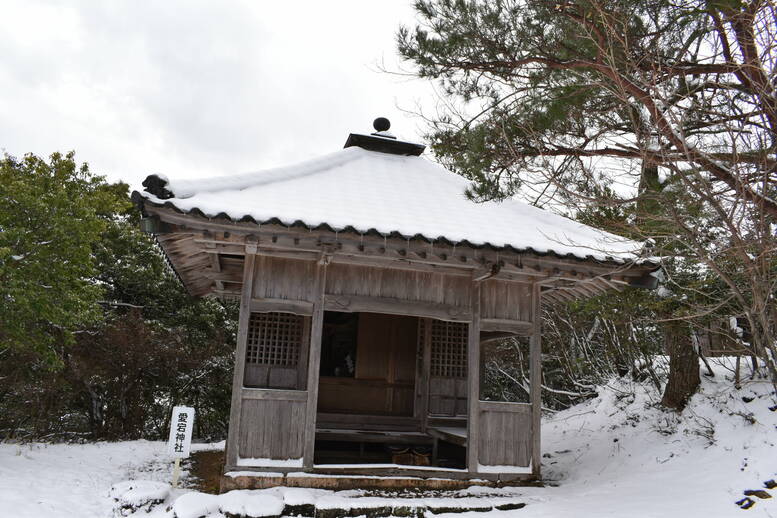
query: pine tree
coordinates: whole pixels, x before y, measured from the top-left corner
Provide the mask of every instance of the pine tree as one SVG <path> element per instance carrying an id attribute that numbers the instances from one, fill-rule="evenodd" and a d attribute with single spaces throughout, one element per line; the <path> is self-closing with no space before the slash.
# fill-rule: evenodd
<path id="1" fill-rule="evenodd" d="M 680 2 L 635 0 L 523 1 L 428 0 L 415 2 L 420 26 L 399 30 L 399 52 L 415 66 L 415 74 L 438 81 L 447 100 L 439 117 L 433 119 L 429 137 L 434 153 L 453 170 L 474 181 L 469 194 L 476 199 L 497 199 L 518 194 L 535 203 L 579 217 L 587 212 L 617 212 L 620 216 L 603 223 L 608 230 L 653 243 L 656 255 L 674 258 L 665 264 L 670 288 L 660 306 L 674 367 L 664 403 L 681 409 L 699 379 L 684 372 L 698 368 L 688 332 L 698 321 L 728 315 L 744 315 L 753 331 L 752 350 L 766 362 L 777 382 L 774 360 L 776 316 L 772 297 L 777 280 L 773 226 L 777 217 L 775 144 L 777 133 L 777 92 L 767 48 L 777 39 L 774 6 L 761 2 L 687 0 Z"/>

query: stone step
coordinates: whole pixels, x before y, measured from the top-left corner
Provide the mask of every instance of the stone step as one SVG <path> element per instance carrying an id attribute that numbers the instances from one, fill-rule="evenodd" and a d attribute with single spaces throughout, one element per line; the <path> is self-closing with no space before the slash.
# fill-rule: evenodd
<path id="1" fill-rule="evenodd" d="M 473 503 L 461 506 L 445 505 L 429 505 L 422 503 L 415 504 L 410 500 L 406 505 L 396 506 L 378 506 L 362 507 L 356 506 L 348 508 L 319 508 L 314 505 L 303 506 L 307 509 L 290 509 L 288 505 L 282 516 L 298 516 L 310 518 L 346 518 L 364 516 L 371 518 L 397 517 L 404 518 L 424 518 L 427 512 L 435 515 L 440 514 L 453 513 L 503 511 L 517 510 L 526 506 L 525 502 L 509 502 L 491 506 L 486 498 L 482 503 Z"/>

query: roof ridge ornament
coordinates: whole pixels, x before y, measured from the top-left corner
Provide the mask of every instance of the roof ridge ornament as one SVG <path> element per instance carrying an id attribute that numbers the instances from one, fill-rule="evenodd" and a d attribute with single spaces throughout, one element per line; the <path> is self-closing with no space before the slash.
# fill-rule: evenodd
<path id="1" fill-rule="evenodd" d="M 396 140 L 396 136 L 389 132 L 391 124 L 387 118 L 383 117 L 377 117 L 373 122 L 373 127 L 376 131 L 370 135 L 379 136 Z"/>
<path id="2" fill-rule="evenodd" d="M 378 117 L 373 122 L 373 126 L 376 131 L 368 135 L 357 133 L 351 133 L 345 143 L 344 148 L 355 146 L 368 150 L 404 156 L 418 156 L 422 154 L 425 149 L 425 145 L 399 140 L 388 131 L 391 125 L 390 121 L 384 117 Z"/>
<path id="3" fill-rule="evenodd" d="M 142 183 L 142 185 L 145 189 L 144 190 L 163 200 L 173 198 L 174 196 L 173 192 L 169 189 L 169 180 L 164 174 L 150 174 Z"/>

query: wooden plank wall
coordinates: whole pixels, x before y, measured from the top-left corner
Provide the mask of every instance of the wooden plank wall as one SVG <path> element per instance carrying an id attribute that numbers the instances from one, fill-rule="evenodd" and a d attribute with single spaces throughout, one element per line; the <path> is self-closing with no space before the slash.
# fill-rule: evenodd
<path id="1" fill-rule="evenodd" d="M 260 364 L 249 364 L 245 365 L 244 385 L 248 387 L 259 388 L 284 389 L 297 389 L 299 382 L 299 367 L 283 367 Z"/>
<path id="2" fill-rule="evenodd" d="M 239 456 L 245 458 L 300 459 L 303 455 L 306 400 L 280 400 L 244 399 L 242 403 L 239 447 Z"/>
<path id="3" fill-rule="evenodd" d="M 528 467 L 531 460 L 532 446 L 531 433 L 532 419 L 531 404 L 490 402 L 480 401 L 479 446 L 479 454 L 480 464 L 487 465 Z"/>
<path id="4" fill-rule="evenodd" d="M 310 261 L 280 258 L 259 255 L 256 259 L 254 282 L 253 298 L 260 299 L 272 299 L 295 300 L 314 302 L 315 296 L 316 262 Z"/>
<path id="5" fill-rule="evenodd" d="M 532 320 L 531 289 L 531 284 L 491 279 L 481 282 L 481 318 L 486 319 L 514 320 L 527 322 Z"/>
<path id="6" fill-rule="evenodd" d="M 440 273 L 415 271 L 333 263 L 327 277 L 327 294 L 340 295 L 350 295 L 391 298 L 410 301 L 437 303 L 463 308 L 468 308 L 470 278 L 462 276 L 451 276 Z"/>
<path id="7" fill-rule="evenodd" d="M 318 407 L 319 412 L 334 413 L 338 412 L 382 415 L 380 414 L 413 416 L 413 394 L 415 379 L 415 360 L 418 322 L 415 317 L 362 313 L 359 318 L 355 373 L 355 377 L 321 377 Z"/>
<path id="8" fill-rule="evenodd" d="M 389 382 L 400 381 L 410 382 L 414 381 L 415 369 L 414 360 L 417 341 L 417 319 L 412 317 L 364 313 L 359 316 L 358 345 L 356 360 L 356 377 L 363 379 L 384 379 Z"/>
<path id="9" fill-rule="evenodd" d="M 396 314 L 411 314 L 415 309 L 419 312 L 418 316 L 431 316 L 445 320 L 460 321 L 469 321 L 471 277 L 441 273 L 335 263 L 327 265 L 326 291 L 328 309 L 347 311 L 365 311 L 358 303 L 371 299 L 382 302 L 377 308 L 389 314 L 392 303 L 396 306 Z M 278 303 L 283 300 L 313 302 L 316 298 L 315 288 L 316 262 L 312 261 L 265 256 L 256 256 L 252 298 L 256 300 L 268 300 Z M 531 285 L 513 281 L 489 279 L 480 283 L 480 296 L 481 318 L 526 323 L 532 320 Z M 436 304 L 439 310 L 434 314 L 420 315 L 424 309 L 434 310 Z M 413 303 L 426 304 L 430 306 L 413 306 Z M 276 309 L 280 311 L 288 311 L 289 307 Z M 296 311 L 301 315 L 310 311 Z M 338 301 L 342 301 L 342 307 L 338 307 Z"/>
<path id="10" fill-rule="evenodd" d="M 432 376 L 429 380 L 429 387 L 428 391 L 429 395 L 428 411 L 430 415 L 437 416 L 467 416 L 467 397 L 468 391 L 466 378 L 439 377 Z"/>

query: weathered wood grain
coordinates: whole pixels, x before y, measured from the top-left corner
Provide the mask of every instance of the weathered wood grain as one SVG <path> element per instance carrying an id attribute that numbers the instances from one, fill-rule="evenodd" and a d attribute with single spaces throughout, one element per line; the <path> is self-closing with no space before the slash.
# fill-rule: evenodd
<path id="1" fill-rule="evenodd" d="M 258 255 L 256 261 L 256 268 L 253 297 L 257 299 L 285 299 L 295 301 L 305 301 L 314 302 L 316 294 L 314 281 L 316 277 L 316 262 L 291 259 L 285 259 Z"/>
<path id="2" fill-rule="evenodd" d="M 418 410 L 417 415 L 422 419 L 422 430 L 427 430 L 430 410 L 430 378 L 432 351 L 432 320 L 429 318 L 422 318 L 419 322 L 422 327 L 419 327 L 419 346 L 421 350 L 421 362 L 418 372 L 420 372 L 420 377 L 416 382 L 418 397 Z"/>
<path id="3" fill-rule="evenodd" d="M 531 461 L 531 406 L 527 404 L 513 403 L 494 403 L 480 401 L 479 444 L 479 464 L 487 465 L 528 467 Z"/>
<path id="4" fill-rule="evenodd" d="M 527 322 L 531 320 L 531 285 L 527 283 L 520 283 L 504 281 L 496 279 L 489 279 L 482 282 L 481 291 L 481 318 L 486 319 L 492 319 L 500 321 L 510 321 Z"/>
<path id="5" fill-rule="evenodd" d="M 440 303 L 410 301 L 402 299 L 376 296 L 327 294 L 325 301 L 325 307 L 327 311 L 380 313 L 398 315 L 426 317 L 442 320 L 464 322 L 469 321 L 470 315 L 467 309 Z"/>
<path id="6" fill-rule="evenodd" d="M 304 436 L 304 428 L 299 425 L 304 422 L 306 401 L 283 399 L 252 399 L 243 399 L 240 417 L 240 445 L 239 454 L 241 458 L 298 459 L 303 456 Z"/>
<path id="7" fill-rule="evenodd" d="M 247 336 L 248 326 L 250 318 L 250 301 L 252 296 L 251 289 L 245 289 L 242 295 L 240 305 L 237 342 L 235 358 L 228 437 L 226 447 L 226 464 L 234 467 L 237 463 L 241 415 L 242 394 Z M 246 250 L 243 281 L 243 286 L 253 287 L 253 281 L 255 258 L 255 254 L 250 252 L 256 252 L 254 245 Z"/>
<path id="8" fill-rule="evenodd" d="M 316 423 L 320 367 L 321 345 L 324 311 L 324 294 L 326 287 L 326 280 L 328 267 L 326 258 L 322 257 L 316 264 L 313 302 L 314 306 L 311 324 L 309 352 L 308 359 L 307 399 L 304 420 L 298 422 L 297 426 L 304 422 L 304 454 L 303 461 L 306 469 L 312 469 L 314 460 Z"/>
<path id="9" fill-rule="evenodd" d="M 481 282 L 472 282 L 470 292 L 470 299 L 472 318 L 469 327 L 468 349 L 467 353 L 468 363 L 468 419 L 467 434 L 468 438 L 467 451 L 467 467 L 469 472 L 473 473 L 477 472 L 478 464 L 481 432 L 479 423 L 480 419 L 479 399 L 480 385 L 480 326 L 481 304 Z"/>
<path id="10" fill-rule="evenodd" d="M 252 312 L 278 312 L 291 313 L 306 316 L 311 316 L 313 311 L 313 303 L 309 301 L 305 300 L 277 299 L 271 299 L 265 298 L 263 299 L 253 298 L 250 305 Z"/>
<path id="11" fill-rule="evenodd" d="M 533 298 L 532 302 L 533 306 L 532 317 L 533 325 L 533 333 L 530 340 L 530 392 L 532 408 L 531 429 L 531 454 L 532 474 L 539 479 L 541 475 L 541 433 L 540 429 L 541 421 L 541 323 L 541 293 L 540 286 L 535 284 L 532 290 Z"/>
<path id="12" fill-rule="evenodd" d="M 442 307 L 461 308 L 466 313 L 468 305 L 468 278 L 460 276 L 454 276 L 438 273 L 405 270 L 382 267 L 348 265 L 333 263 L 330 267 L 332 271 L 328 274 L 326 293 L 333 296 L 357 296 L 400 300 L 409 303 L 418 302 L 437 303 Z"/>

